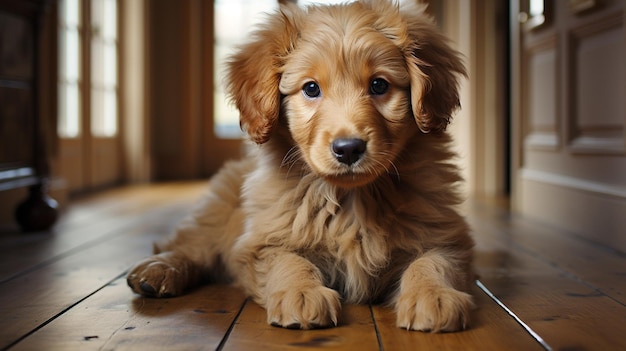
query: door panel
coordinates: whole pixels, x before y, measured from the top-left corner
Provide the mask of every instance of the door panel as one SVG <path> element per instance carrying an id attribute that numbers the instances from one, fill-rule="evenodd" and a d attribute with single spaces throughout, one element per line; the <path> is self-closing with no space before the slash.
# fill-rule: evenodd
<path id="1" fill-rule="evenodd" d="M 550 1 L 545 13 L 545 22 L 537 27 L 515 21 L 512 30 L 514 48 L 512 57 L 513 77 L 514 158 L 513 171 L 515 186 L 513 195 L 514 205 L 524 214 L 586 236 L 592 240 L 626 251 L 626 142 L 626 29 L 624 25 L 624 2 L 620 0 L 603 2 L 589 9 L 576 8 L 576 1 Z M 525 0 L 512 2 L 512 14 L 515 19 L 524 10 Z"/>

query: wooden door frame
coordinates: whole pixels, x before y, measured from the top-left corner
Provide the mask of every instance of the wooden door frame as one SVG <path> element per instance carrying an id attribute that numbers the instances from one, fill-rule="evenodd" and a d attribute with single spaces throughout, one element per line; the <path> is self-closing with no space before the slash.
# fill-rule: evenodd
<path id="1" fill-rule="evenodd" d="M 522 118 L 522 102 L 521 97 L 523 92 L 523 88 L 521 76 L 521 28 L 518 16 L 521 12 L 519 0 L 511 0 L 509 16 L 510 20 L 510 58 L 511 62 L 510 69 L 510 87 L 511 141 L 510 156 L 511 208 L 516 211 L 521 210 L 521 185 L 517 176 L 522 168 L 523 145 L 522 144 L 523 137 Z"/>
<path id="2" fill-rule="evenodd" d="M 150 150 L 151 137 L 150 128 L 150 119 L 151 107 L 149 90 L 150 82 L 150 61 L 149 57 L 150 47 L 150 37 L 149 22 L 150 0 L 119 1 L 120 10 L 119 63 L 120 78 L 119 85 L 120 134 L 122 142 L 121 153 L 123 177 L 125 182 L 138 183 L 144 183 L 152 180 L 152 156 Z"/>
<path id="3" fill-rule="evenodd" d="M 508 16 L 505 4 L 498 1 L 485 2 L 478 0 L 444 0 L 442 29 L 452 40 L 453 45 L 464 57 L 469 77 L 461 83 L 461 102 L 462 108 L 453 119 L 450 130 L 454 137 L 459 155 L 460 167 L 466 180 L 464 190 L 467 194 L 477 197 L 507 197 L 509 189 L 509 149 L 508 126 L 509 121 L 508 100 L 508 24 L 502 18 Z"/>

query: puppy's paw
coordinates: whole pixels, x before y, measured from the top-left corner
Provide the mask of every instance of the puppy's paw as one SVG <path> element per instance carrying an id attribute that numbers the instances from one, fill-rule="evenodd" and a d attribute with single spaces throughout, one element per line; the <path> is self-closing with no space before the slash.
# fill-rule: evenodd
<path id="1" fill-rule="evenodd" d="M 169 259 L 172 257 L 166 254 L 159 254 L 146 259 L 135 266 L 127 276 L 127 282 L 130 288 L 135 292 L 144 296 L 153 297 L 172 297 L 181 295 L 187 286 L 187 275 L 184 271 L 185 265 L 180 265 L 178 261 Z"/>
<path id="2" fill-rule="evenodd" d="M 466 328 L 469 322 L 469 315 L 473 306 L 472 297 L 468 294 L 451 288 L 443 287 L 435 287 L 427 288 L 423 287 L 412 291 L 407 291 L 400 295 L 396 303 L 397 321 L 397 326 L 408 330 L 412 330 L 436 332 L 448 332 L 462 330 Z"/>
<path id="3" fill-rule="evenodd" d="M 329 327 L 337 325 L 338 317 L 341 307 L 339 295 L 335 290 L 322 286 L 318 286 L 313 288 L 298 290 L 282 291 L 272 294 L 269 298 L 266 306 L 268 319 L 268 323 L 274 326 L 284 327 L 290 329 L 308 329 Z"/>

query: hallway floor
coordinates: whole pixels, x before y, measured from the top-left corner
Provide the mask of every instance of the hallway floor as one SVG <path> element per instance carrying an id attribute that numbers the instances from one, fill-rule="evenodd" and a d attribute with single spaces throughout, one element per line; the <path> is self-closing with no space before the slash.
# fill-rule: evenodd
<path id="1" fill-rule="evenodd" d="M 134 295 L 126 285 L 125 274 L 132 264 L 150 254 L 152 242 L 168 234 L 204 191 L 205 182 L 179 182 L 119 188 L 73 202 L 51 233 L 25 234 L 5 229 L 0 234 L 0 350 L 361 350 L 604 350 L 626 350 L 626 255 L 587 241 L 576 236 L 511 215 L 507 209 L 494 203 L 471 200 L 466 208 L 476 241 L 476 268 L 480 278 L 474 289 L 477 305 L 470 330 L 458 333 L 434 334 L 407 331 L 395 327 L 394 312 L 379 306 L 345 305 L 337 328 L 306 331 L 280 329 L 266 324 L 264 310 L 235 289 L 227 286 L 204 286 L 182 297 L 166 299 L 149 299 Z"/>

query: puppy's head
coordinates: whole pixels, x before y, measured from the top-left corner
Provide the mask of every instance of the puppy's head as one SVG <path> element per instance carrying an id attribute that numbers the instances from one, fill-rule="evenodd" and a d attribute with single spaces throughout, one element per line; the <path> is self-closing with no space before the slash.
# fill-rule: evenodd
<path id="1" fill-rule="evenodd" d="M 303 159 L 312 170 L 332 183 L 344 187 L 354 187 L 369 183 L 382 174 L 393 171 L 394 163 L 408 141 L 422 133 L 440 133 L 444 131 L 455 109 L 459 106 L 458 77 L 466 73 L 458 54 L 448 46 L 447 41 L 437 30 L 421 5 L 401 7 L 389 0 L 363 0 L 343 5 L 299 8 L 294 5 L 285 5 L 260 29 L 255 32 L 252 40 L 230 59 L 227 75 L 227 88 L 241 115 L 241 125 L 253 141 L 260 144 L 268 141 L 279 123 L 285 124 Z"/>

